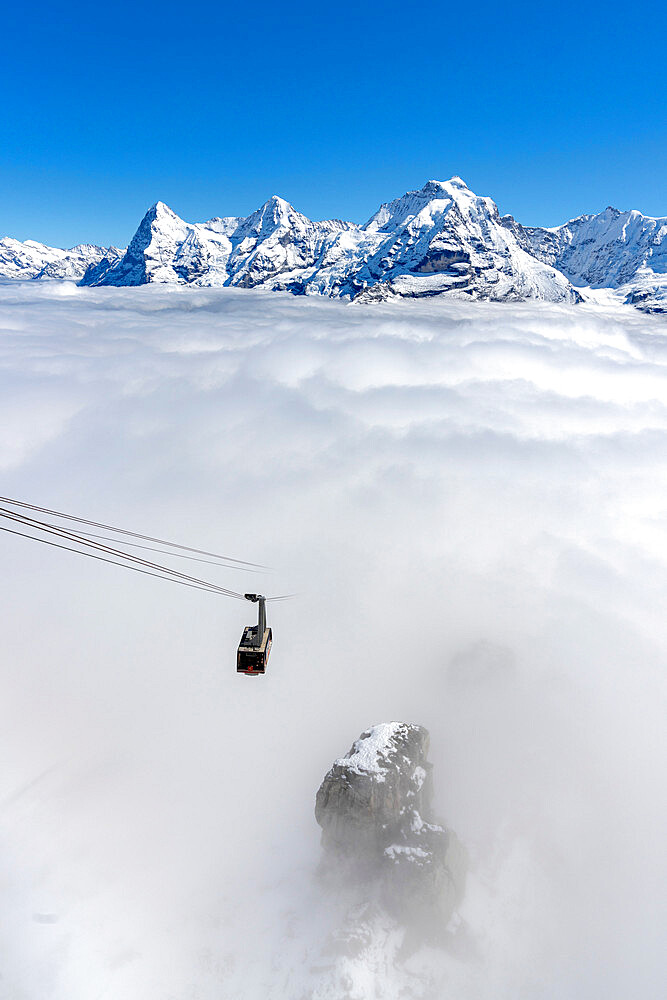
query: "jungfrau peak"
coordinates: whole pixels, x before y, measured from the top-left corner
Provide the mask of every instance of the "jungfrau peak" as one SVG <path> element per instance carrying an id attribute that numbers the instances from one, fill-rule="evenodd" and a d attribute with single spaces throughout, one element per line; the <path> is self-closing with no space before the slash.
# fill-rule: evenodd
<path id="1" fill-rule="evenodd" d="M 83 245 L 62 251 L 32 241 L 0 240 L 0 280 L 66 278 L 88 286 L 128 286 L 158 283 L 200 286 L 232 286 L 348 298 L 359 302 L 447 295 L 454 298 L 500 301 L 538 300 L 575 303 L 596 295 L 590 289 L 611 289 L 616 299 L 653 312 L 667 312 L 667 218 L 652 219 L 636 211 L 622 212 L 610 207 L 597 215 L 584 215 L 555 228 L 524 227 L 511 216 L 501 217 L 492 199 L 476 195 L 459 176 L 446 181 L 429 180 L 422 188 L 383 204 L 365 225 L 333 220 L 314 222 L 294 209 L 286 200 L 274 195 L 248 217 L 213 218 L 206 222 L 188 224 L 160 200 L 149 209 L 125 251 Z"/>
<path id="2" fill-rule="evenodd" d="M 430 181 L 419 191 L 414 191 L 380 208 L 364 227 L 366 232 L 375 234 L 378 240 L 378 248 L 356 275 L 356 281 L 363 284 L 362 298 L 373 299 L 396 295 L 416 297 L 452 292 L 461 297 L 480 298 L 503 301 L 533 298 L 551 301 L 577 301 L 579 297 L 565 277 L 550 265 L 544 265 L 520 247 L 515 237 L 502 226 L 497 207 L 491 199 L 475 195 L 458 176 L 446 182 Z"/>

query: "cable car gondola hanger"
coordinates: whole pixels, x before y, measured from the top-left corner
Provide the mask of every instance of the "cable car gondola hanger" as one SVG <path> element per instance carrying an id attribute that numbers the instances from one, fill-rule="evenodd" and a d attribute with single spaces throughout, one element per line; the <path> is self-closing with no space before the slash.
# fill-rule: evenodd
<path id="1" fill-rule="evenodd" d="M 5 497 L 0 497 L 0 513 L 0 519 L 14 523 L 14 529 L 0 524 L 0 530 L 141 573 L 210 593 L 258 603 L 258 625 L 245 627 L 237 651 L 237 673 L 253 676 L 265 673 L 272 642 L 272 629 L 266 626 L 266 602 L 286 600 L 295 595 L 283 595 L 272 597 L 251 593 L 238 593 L 206 580 L 176 570 L 93 539 L 102 539 L 107 542 L 160 552 L 166 551 L 126 539 L 130 538 L 169 546 L 168 555 L 235 569 L 255 572 L 265 570 L 264 566 L 172 542 Z M 81 530 L 77 532 L 52 521 L 43 521 L 22 512 L 25 509 L 55 518 L 102 529 L 125 537 L 111 537 Z M 39 534 L 32 534 L 18 530 L 19 526 Z M 208 556 L 212 559 L 202 559 L 198 556 Z M 40 537 L 40 533 L 51 537 Z"/>
<path id="2" fill-rule="evenodd" d="M 245 599 L 254 603 L 258 603 L 258 626 L 245 626 L 237 652 L 237 673 L 241 673 L 247 676 L 254 676 L 265 672 L 272 644 L 272 629 L 266 625 L 266 597 L 257 594 L 245 593 Z"/>

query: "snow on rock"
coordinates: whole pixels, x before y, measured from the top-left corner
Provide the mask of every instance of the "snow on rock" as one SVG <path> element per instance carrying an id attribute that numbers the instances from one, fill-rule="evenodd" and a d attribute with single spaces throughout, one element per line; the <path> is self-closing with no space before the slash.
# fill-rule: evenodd
<path id="1" fill-rule="evenodd" d="M 83 244 L 67 249 L 53 248 L 32 240 L 21 242 L 10 237 L 0 238 L 0 278 L 11 280 L 65 279 L 79 281 L 91 267 L 99 267 L 100 263 L 106 259 L 111 263 L 120 259 L 124 251 L 116 249 Z"/>
<path id="2" fill-rule="evenodd" d="M 182 220 L 165 204 L 158 201 L 148 211 L 142 220 L 123 257 L 100 277 L 94 280 L 89 272 L 84 278 L 83 284 L 99 284 L 123 286 L 143 285 L 150 282 L 175 283 L 203 268 L 200 259 L 204 251 L 194 237 L 194 229 Z M 189 247 L 186 267 L 182 265 L 183 246 Z"/>
<path id="3" fill-rule="evenodd" d="M 424 186 L 386 203 L 362 226 L 338 220 L 312 221 L 276 195 L 247 217 L 214 218 L 202 223 L 187 223 L 160 200 L 147 211 L 126 251 L 83 246 L 63 251 L 7 238 L 0 241 L 0 278 L 72 278 L 84 285 L 128 286 L 155 283 L 252 288 L 343 298 L 363 302 L 445 295 L 456 298 L 507 302 L 533 300 L 576 303 L 593 294 L 584 289 L 613 288 L 621 301 L 651 312 L 667 312 L 667 218 L 652 219 L 636 211 L 622 212 L 611 207 L 596 215 L 585 215 L 552 229 L 524 227 L 508 215 L 501 218 L 493 199 L 476 195 L 459 176 L 446 181 L 429 180 Z"/>
<path id="4" fill-rule="evenodd" d="M 623 300 L 649 312 L 667 312 L 667 217 L 652 218 L 635 211 L 620 211 L 610 206 L 597 215 L 583 215 L 555 228 L 523 227 L 510 216 L 503 217 L 502 222 L 527 252 L 558 269 L 576 285 L 583 287 L 619 289 Z"/>
<path id="5" fill-rule="evenodd" d="M 359 774 L 375 774 L 378 781 L 384 781 L 389 767 L 392 753 L 395 749 L 395 740 L 401 738 L 404 734 L 404 724 L 393 722 L 378 725 L 365 732 L 353 745 L 352 749 L 346 757 L 338 759 L 334 766 L 353 770 Z"/>
<path id="6" fill-rule="evenodd" d="M 387 836 L 387 831 L 403 824 L 406 807 L 421 813 L 430 806 L 430 783 L 421 776 L 431 771 L 425 760 L 428 750 L 428 732 L 422 727 L 400 722 L 390 722 L 375 726 L 362 733 L 345 756 L 335 761 L 318 790 L 316 800 L 316 818 L 322 829 L 322 843 L 325 850 L 377 857 L 391 841 Z"/>
<path id="7" fill-rule="evenodd" d="M 510 301 L 533 299 L 576 302 L 580 298 L 567 279 L 553 267 L 536 260 L 501 223 L 497 207 L 490 198 L 476 196 L 458 176 L 446 182 L 429 181 L 425 186 L 381 207 L 363 229 L 379 238 L 378 246 L 355 275 L 354 282 L 362 299 L 374 300 L 395 296 L 419 297 L 450 292 L 458 297 Z"/>
<path id="8" fill-rule="evenodd" d="M 423 188 L 383 205 L 363 227 L 337 220 L 313 222 L 276 195 L 246 219 L 214 219 L 207 223 L 187 224 L 159 201 L 148 211 L 121 261 L 100 273 L 89 270 L 82 284 L 129 285 L 156 282 L 203 285 L 233 285 L 364 300 L 382 300 L 396 296 L 417 297 L 449 293 L 458 296 L 504 301 L 531 298 L 553 301 L 578 301 L 579 295 L 564 276 L 523 249 L 509 230 L 501 224 L 497 208 L 489 198 L 478 198 L 459 177 L 446 182 L 429 181 Z"/>
<path id="9" fill-rule="evenodd" d="M 445 997 L 478 996 L 474 991 L 463 991 L 476 974 L 476 965 L 465 958 L 475 954 L 476 936 L 453 904 L 463 896 L 467 855 L 455 835 L 436 822 L 431 813 L 431 766 L 427 761 L 429 734 L 423 727 L 403 722 L 387 722 L 369 728 L 354 743 L 346 756 L 335 760 L 317 792 L 316 816 L 323 829 L 324 856 L 318 870 L 305 869 L 277 877 L 267 906 L 258 905 L 251 892 L 234 901 L 234 929 L 221 935 L 216 929 L 220 980 L 211 996 L 224 1000 L 254 997 L 271 1000 L 441 1000 Z"/>
<path id="10" fill-rule="evenodd" d="M 403 922 L 427 931 L 430 936 L 442 933 L 463 896 L 467 863 L 465 850 L 454 833 L 436 820 L 432 813 L 431 765 L 427 761 L 429 734 L 424 727 L 403 722 L 389 722 L 372 727 L 360 735 L 346 756 L 335 761 L 317 792 L 315 814 L 322 831 L 322 844 L 325 854 L 324 870 L 338 884 L 348 878 L 352 885 L 362 887 L 363 898 L 379 901 L 386 911 Z"/>
<path id="11" fill-rule="evenodd" d="M 667 273 L 656 273 L 647 266 L 639 268 L 630 281 L 620 287 L 620 291 L 624 298 L 624 302 L 629 305 L 633 305 L 645 312 L 654 313 L 667 313 Z"/>
<path id="12" fill-rule="evenodd" d="M 191 284 L 197 286 L 234 285 L 247 288 L 259 285 L 275 290 L 303 291 L 304 281 L 322 257 L 325 246 L 337 232 L 355 228 L 351 224 L 335 221 L 313 223 L 282 199 L 274 196 L 247 218 L 216 218 L 204 223 L 188 224 L 162 202 L 158 202 L 149 209 L 128 247 L 123 259 L 103 274 L 97 275 L 90 271 L 81 284 L 119 286 L 152 283 Z"/>
<path id="13" fill-rule="evenodd" d="M 330 246 L 335 243 L 337 233 L 355 231 L 353 224 L 334 221 L 313 222 L 282 199 L 274 196 L 257 211 L 240 223 L 232 238 L 235 247 L 231 262 L 233 277 L 229 283 L 243 287 L 264 285 L 274 290 L 288 290 L 298 293 L 305 291 L 305 285 L 321 264 Z"/>

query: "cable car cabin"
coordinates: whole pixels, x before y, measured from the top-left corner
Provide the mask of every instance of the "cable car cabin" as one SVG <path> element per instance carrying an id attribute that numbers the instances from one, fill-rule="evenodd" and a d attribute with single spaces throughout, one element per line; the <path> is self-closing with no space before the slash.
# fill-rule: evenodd
<path id="1" fill-rule="evenodd" d="M 257 630 L 257 626 L 246 626 L 238 648 L 237 657 L 237 673 L 242 673 L 248 675 L 264 674 L 269 657 L 272 643 L 272 628 L 265 628 L 260 646 L 255 645 Z"/>
<path id="2" fill-rule="evenodd" d="M 272 643 L 272 629 L 266 626 L 265 597 L 260 595 L 252 594 L 244 594 L 245 598 L 254 603 L 258 603 L 258 624 L 254 626 L 250 625 L 245 627 L 237 652 L 237 672 L 252 676 L 265 673 Z"/>

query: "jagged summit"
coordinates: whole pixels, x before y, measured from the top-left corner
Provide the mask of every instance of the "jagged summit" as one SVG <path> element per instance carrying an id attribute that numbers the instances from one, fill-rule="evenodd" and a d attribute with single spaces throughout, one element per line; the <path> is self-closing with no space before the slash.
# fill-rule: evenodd
<path id="1" fill-rule="evenodd" d="M 239 222 L 239 230 L 246 234 L 252 233 L 258 236 L 262 235 L 266 236 L 280 227 L 288 228 L 310 223 L 308 219 L 297 212 L 289 202 L 277 196 L 273 195 L 258 209 L 244 220 Z"/>
<path id="2" fill-rule="evenodd" d="M 457 191 L 473 193 L 466 182 L 459 175 L 453 175 L 449 180 L 443 181 L 432 179 L 426 182 L 420 191 L 427 197 L 438 197 L 440 192 L 444 192 L 449 195 Z"/>
<path id="3" fill-rule="evenodd" d="M 523 227 L 510 214 L 501 218 L 494 201 L 471 190 L 457 174 L 445 181 L 430 179 L 421 187 L 382 204 L 364 225 L 336 220 L 312 221 L 276 194 L 247 217 L 216 217 L 201 223 L 187 223 L 162 201 L 157 201 L 147 210 L 125 252 L 83 245 L 64 252 L 30 241 L 0 240 L 0 278 L 71 278 L 85 285 L 133 285 L 156 283 L 252 287 L 369 301 L 441 295 L 502 301 L 533 299 L 556 302 L 577 302 L 586 297 L 586 288 L 616 289 L 619 299 L 653 312 L 667 311 L 667 219 L 653 219 L 633 210 L 624 212 L 609 206 L 597 215 L 583 215 L 555 228 Z"/>
<path id="4" fill-rule="evenodd" d="M 159 201 L 145 215 L 122 260 L 91 268 L 82 279 L 84 284 L 130 285 L 158 282 L 254 287 L 373 300 L 397 296 L 417 297 L 448 292 L 460 296 L 506 300 L 538 298 L 554 301 L 576 301 L 578 295 L 563 276 L 528 253 L 500 223 L 497 209 L 491 199 L 477 197 L 458 176 L 446 181 L 429 180 L 424 186 L 383 205 L 364 227 L 333 220 L 313 222 L 276 194 L 245 219 L 213 219 L 206 223 L 187 223 Z"/>
<path id="5" fill-rule="evenodd" d="M 87 271 L 82 280 L 83 284 L 106 284 L 120 286 L 136 286 L 151 282 L 170 282 L 178 279 L 178 273 L 173 264 L 179 248 L 188 237 L 191 228 L 162 201 L 156 201 L 145 214 L 123 257 L 113 263 L 101 274 L 97 271 L 92 281 L 92 271 Z"/>
<path id="6" fill-rule="evenodd" d="M 277 195 L 274 194 L 266 201 L 262 207 L 262 211 L 270 210 L 276 213 L 280 216 L 285 217 L 291 213 L 296 213 L 291 203 Z"/>
<path id="7" fill-rule="evenodd" d="M 147 215 L 151 215 L 154 217 L 159 217 L 160 215 L 175 216 L 177 217 L 175 212 L 165 203 L 158 199 L 148 210 Z"/>
<path id="8" fill-rule="evenodd" d="M 168 205 L 159 199 L 148 209 L 140 225 L 147 222 L 154 222 L 163 224 L 175 221 L 180 224 L 185 225 L 184 221 Z"/>
<path id="9" fill-rule="evenodd" d="M 118 261 L 125 251 L 114 247 L 106 248 L 88 244 L 79 244 L 68 249 L 53 248 L 33 240 L 21 241 L 8 237 L 0 239 L 0 279 L 11 280 L 45 280 L 52 279 L 80 281 L 88 269 L 97 267 L 103 259 Z"/>
<path id="10" fill-rule="evenodd" d="M 435 203 L 434 210 L 445 211 L 460 198 L 466 195 L 475 197 L 462 179 L 455 175 L 448 181 L 428 180 L 421 189 L 406 192 L 403 196 L 381 205 L 377 212 L 370 218 L 363 228 L 369 231 L 386 230 L 397 227 L 411 217 L 420 213 L 425 206 Z"/>
<path id="11" fill-rule="evenodd" d="M 557 268 L 576 286 L 583 287 L 620 289 L 626 302 L 656 312 L 667 311 L 667 217 L 657 218 L 648 217 L 636 210 L 621 211 L 609 205 L 605 210 L 595 215 L 583 215 L 555 228 L 523 227 L 510 216 L 503 221 L 524 248 L 538 259 Z"/>
<path id="12" fill-rule="evenodd" d="M 430 181 L 421 188 L 383 205 L 362 229 L 378 242 L 355 275 L 357 294 L 367 301 L 397 295 L 416 297 L 450 292 L 458 296 L 506 301 L 534 298 L 550 301 L 577 301 L 579 296 L 565 277 L 552 267 L 546 267 L 524 248 L 502 224 L 497 207 L 491 198 L 476 196 L 459 177 L 446 181 Z"/>

